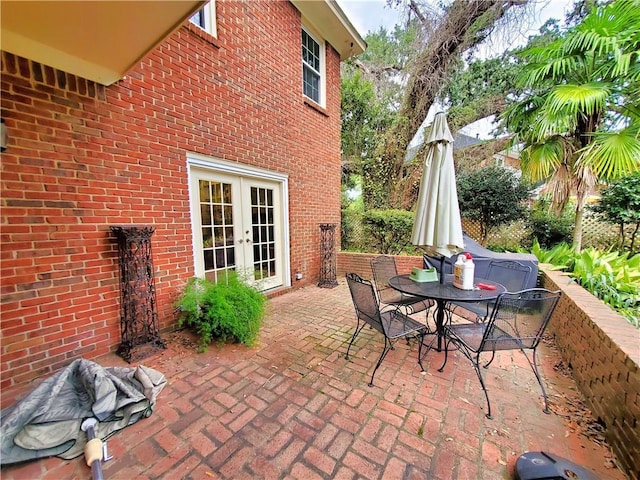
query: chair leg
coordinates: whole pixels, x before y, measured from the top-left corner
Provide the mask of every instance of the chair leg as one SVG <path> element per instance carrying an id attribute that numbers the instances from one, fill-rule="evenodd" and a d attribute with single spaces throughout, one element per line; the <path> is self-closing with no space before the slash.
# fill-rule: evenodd
<path id="1" fill-rule="evenodd" d="M 425 371 L 422 363 L 422 350 L 424 347 L 424 339 L 425 333 L 421 333 L 416 336 L 419 343 L 418 346 L 418 362 L 421 369 L 421 373 Z"/>
<path id="2" fill-rule="evenodd" d="M 493 361 L 495 357 L 495 350 L 492 350 L 492 354 L 491 357 L 487 363 L 483 365 L 483 368 L 488 368 L 489 366 Z"/>
<path id="3" fill-rule="evenodd" d="M 471 359 L 474 369 L 478 377 L 486 399 L 488 412 L 487 411 L 486 417 L 489 419 L 493 419 L 491 412 L 491 407 L 488 392 L 480 368 L 480 357 L 479 353 L 475 355 L 475 359 Z"/>
<path id="4" fill-rule="evenodd" d="M 544 386 L 537 366 L 536 357 L 536 348 L 533 349 L 532 359 L 529 358 L 523 350 L 521 350 L 529 362 L 540 386 L 542 391 L 545 405 L 543 412 L 547 414 L 551 413 L 548 407 L 548 398 L 546 390 Z"/>
<path id="5" fill-rule="evenodd" d="M 372 387 L 374 386 L 373 380 L 376 372 L 379 367 L 386 356 L 388 352 L 393 346 L 393 345 L 385 336 L 385 342 L 383 350 L 381 354 L 373 371 L 370 382 L 367 386 Z"/>
<path id="6" fill-rule="evenodd" d="M 419 363 L 422 369 L 423 374 L 425 371 L 421 360 L 426 357 L 429 352 L 433 347 L 433 343 L 437 340 L 437 336 L 434 335 L 430 342 L 429 342 L 428 346 L 425 346 L 424 343 L 421 343 L 421 346 L 424 351 L 424 354 L 420 353 L 418 354 L 420 355 L 419 359 Z M 426 333 L 422 335 L 422 342 L 424 342 L 424 336 L 429 335 L 431 335 L 431 333 L 427 331 Z"/>
<path id="7" fill-rule="evenodd" d="M 352 337 L 349 344 L 345 358 L 347 360 L 349 360 L 349 355 L 350 349 L 353 343 L 360 332 L 366 324 L 366 323 L 362 322 L 362 325 L 359 319 L 355 329 Z"/>
<path id="8" fill-rule="evenodd" d="M 445 366 L 448 360 L 448 354 L 449 346 L 453 339 L 449 338 L 445 338 L 445 342 L 444 346 L 445 356 L 444 360 L 441 366 L 438 370 L 439 372 L 443 372 Z M 458 345 L 457 342 L 456 345 Z"/>

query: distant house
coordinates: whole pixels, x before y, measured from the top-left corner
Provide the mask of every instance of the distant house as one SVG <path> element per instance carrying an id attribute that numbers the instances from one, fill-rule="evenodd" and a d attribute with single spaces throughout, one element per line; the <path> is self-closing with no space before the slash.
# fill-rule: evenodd
<path id="1" fill-rule="evenodd" d="M 515 145 L 501 151 L 493 155 L 494 164 L 499 166 L 512 168 L 516 170 L 520 171 L 520 153 L 522 149 L 522 145 Z"/>
<path id="2" fill-rule="evenodd" d="M 453 150 L 455 151 L 475 145 L 484 142 L 477 137 L 472 137 L 459 132 L 453 134 L 454 141 L 453 144 Z M 407 165 L 413 162 L 413 161 L 423 145 L 418 143 L 417 145 L 408 146 L 405 156 L 404 164 Z"/>
<path id="3" fill-rule="evenodd" d="M 173 302 L 191 276 L 216 278 L 217 272 L 231 268 L 250 272 L 259 287 L 269 294 L 317 282 L 320 269 L 320 223 L 340 224 L 340 61 L 363 51 L 365 43 L 333 0 L 248 2 L 217 0 L 210 3 L 189 1 L 159 2 L 67 2 L 2 2 L 2 117 L 7 128 L 8 144 L 2 155 L 2 360 L 2 389 L 56 370 L 79 357 L 92 358 L 115 349 L 120 342 L 118 248 L 111 226 L 153 226 L 151 241 L 159 326 L 167 329 L 175 320 Z"/>

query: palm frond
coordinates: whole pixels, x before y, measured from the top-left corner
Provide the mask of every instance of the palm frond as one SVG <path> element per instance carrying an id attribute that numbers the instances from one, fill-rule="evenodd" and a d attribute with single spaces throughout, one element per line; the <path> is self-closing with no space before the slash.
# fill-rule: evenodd
<path id="1" fill-rule="evenodd" d="M 586 69 L 586 59 L 584 55 L 574 55 L 543 59 L 539 62 L 535 63 L 528 63 L 523 69 L 518 79 L 518 84 L 523 87 L 539 87 L 541 82 L 552 80 L 556 80 L 567 76 L 571 76 L 577 72 L 582 71 Z"/>
<path id="2" fill-rule="evenodd" d="M 570 114 L 566 114 L 566 112 L 556 112 L 547 107 L 539 109 L 536 116 L 531 119 L 528 132 L 529 143 L 541 143 L 555 136 L 565 136 L 575 131 L 577 119 L 576 115 Z"/>
<path id="3" fill-rule="evenodd" d="M 520 156 L 522 170 L 533 182 L 546 179 L 550 177 L 554 171 L 558 169 L 560 165 L 564 163 L 568 153 L 566 139 L 558 135 L 548 138 L 545 142 L 528 145 L 522 150 Z"/>
<path id="4" fill-rule="evenodd" d="M 640 133 L 637 126 L 633 125 L 618 132 L 598 132 L 594 134 L 593 141 L 586 147 L 579 151 L 579 163 L 586 165 L 600 178 L 611 180 L 623 177 L 640 170 Z"/>
<path id="5" fill-rule="evenodd" d="M 563 212 L 572 194 L 575 190 L 575 176 L 567 164 L 563 163 L 555 169 L 545 188 L 545 192 L 551 195 L 551 208 L 557 213 Z"/>
<path id="6" fill-rule="evenodd" d="M 565 112 L 565 114 L 574 116 L 580 113 L 588 115 L 603 111 L 605 103 L 611 93 L 611 89 L 609 84 L 601 82 L 590 82 L 582 85 L 570 84 L 558 85 L 553 88 L 548 98 L 548 105 L 550 110 L 555 113 Z"/>

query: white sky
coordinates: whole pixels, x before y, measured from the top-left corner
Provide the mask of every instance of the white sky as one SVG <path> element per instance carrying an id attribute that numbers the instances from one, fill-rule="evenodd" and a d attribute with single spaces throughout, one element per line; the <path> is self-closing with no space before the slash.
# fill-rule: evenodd
<path id="1" fill-rule="evenodd" d="M 336 0 L 338 4 L 358 31 L 363 37 L 370 31 L 377 31 L 381 25 L 390 30 L 396 24 L 401 22 L 401 10 L 388 7 L 385 0 Z M 527 33 L 518 35 L 522 38 L 509 39 L 510 47 L 519 41 L 526 42 L 528 35 L 536 33 L 539 27 L 549 18 L 556 18 L 562 21 L 566 10 L 574 3 L 570 0 L 534 0 L 535 13 L 523 19 L 523 25 L 531 28 Z M 432 0 L 433 4 L 438 0 Z"/>
<path id="2" fill-rule="evenodd" d="M 550 18 L 556 18 L 562 23 L 566 11 L 570 9 L 573 4 L 572 0 L 535 0 L 534 5 L 534 13 L 522 17 L 523 32 L 497 32 L 479 52 L 477 56 L 492 56 L 501 53 L 507 47 L 512 48 L 526 44 L 528 37 L 538 32 L 541 25 Z M 402 21 L 400 10 L 388 7 L 385 0 L 336 0 L 353 25 L 363 38 L 370 31 L 376 31 L 382 26 L 389 30 Z M 472 136 L 479 134 L 480 138 L 489 138 L 492 127 L 489 121 L 481 121 L 462 129 L 463 133 Z"/>

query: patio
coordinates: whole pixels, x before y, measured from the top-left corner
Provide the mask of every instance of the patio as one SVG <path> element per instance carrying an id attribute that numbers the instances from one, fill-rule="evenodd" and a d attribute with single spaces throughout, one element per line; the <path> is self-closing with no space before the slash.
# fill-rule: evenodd
<path id="1" fill-rule="evenodd" d="M 552 345 L 542 344 L 539 357 L 553 413 L 545 416 L 537 382 L 520 352 L 501 352 L 485 374 L 494 410 L 494 420 L 486 419 L 484 396 L 469 361 L 452 354 L 444 372 L 437 372 L 444 354 L 431 351 L 425 361 L 426 375 L 421 373 L 416 361 L 416 345 L 399 342 L 379 368 L 373 389 L 366 385 L 380 350 L 382 336 L 366 328 L 354 346 L 351 362 L 343 358 L 355 324 L 354 310 L 344 278 L 340 278 L 338 288 L 307 287 L 271 299 L 259 346 L 249 349 L 238 345 L 212 346 L 207 353 L 197 354 L 195 338 L 185 331 L 163 335 L 170 348 L 140 362 L 163 373 L 169 379 L 152 416 L 120 431 L 107 442 L 114 459 L 103 464 L 104 478 L 283 479 L 339 478 L 344 479 L 512 479 L 515 461 L 522 452 L 543 450 L 565 457 L 592 470 L 605 480 L 627 478 L 615 465 L 612 454 L 584 416 L 574 382 L 559 368 L 559 357 Z M 90 479 L 91 473 L 82 457 L 69 461 L 51 458 L 2 469 L 2 479 Z M 128 365 L 114 354 L 96 360 L 102 366 Z M 3 392 L 3 407 L 20 392 Z"/>

